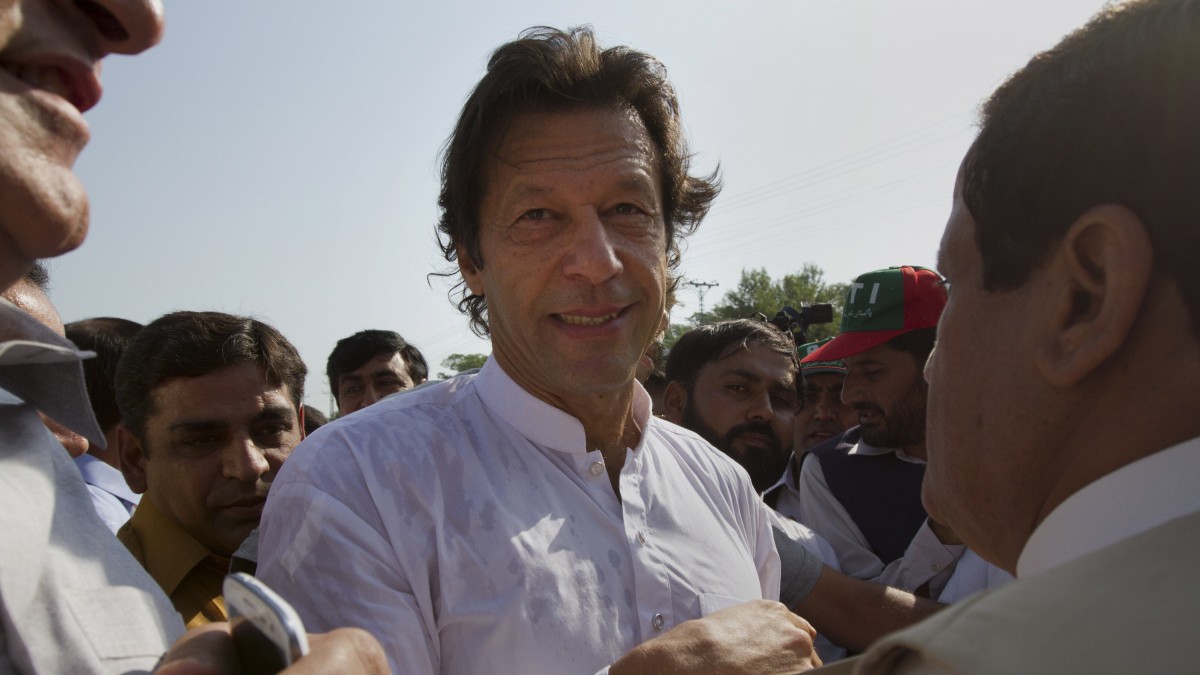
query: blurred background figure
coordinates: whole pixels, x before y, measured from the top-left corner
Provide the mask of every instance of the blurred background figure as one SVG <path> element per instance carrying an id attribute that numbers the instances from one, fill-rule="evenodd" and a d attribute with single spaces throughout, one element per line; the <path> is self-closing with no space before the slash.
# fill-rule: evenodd
<path id="1" fill-rule="evenodd" d="M 73 322 L 65 326 L 65 336 L 81 349 L 95 352 L 96 356 L 83 361 L 84 375 L 91 407 L 105 436 L 106 447 L 89 444 L 86 453 L 76 456 L 75 461 L 87 485 L 98 514 L 114 534 L 130 518 L 141 497 L 129 488 L 120 470 L 117 448 L 117 430 L 122 418 L 116 402 L 115 385 L 117 365 L 127 344 L 143 325 L 127 319 L 111 317 L 99 317 Z"/>
<path id="2" fill-rule="evenodd" d="M 428 366 L 421 352 L 396 332 L 370 329 L 339 340 L 328 358 L 326 371 L 330 384 L 330 390 L 337 401 L 339 417 L 364 408 L 393 393 L 409 389 L 426 381 L 428 377 Z"/>

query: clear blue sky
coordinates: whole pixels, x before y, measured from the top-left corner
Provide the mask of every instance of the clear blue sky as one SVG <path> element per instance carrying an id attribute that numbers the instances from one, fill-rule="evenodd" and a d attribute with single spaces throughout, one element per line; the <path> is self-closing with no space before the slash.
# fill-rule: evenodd
<path id="1" fill-rule="evenodd" d="M 324 409 L 329 403 L 323 363 L 336 340 L 366 327 L 397 330 L 424 351 L 433 371 L 453 352 L 489 352 L 446 298 L 449 283 L 426 274 L 446 267 L 434 243 L 438 151 L 492 49 L 532 25 L 592 25 L 604 44 L 627 44 L 654 54 L 666 64 L 680 96 L 684 120 L 700 170 L 721 167 L 726 189 L 686 251 L 681 272 L 689 278 L 721 284 L 706 298 L 709 305 L 735 284 L 744 267 L 764 267 L 779 276 L 816 261 L 835 282 L 890 264 L 933 264 L 958 162 L 972 138 L 975 107 L 1004 77 L 1099 10 L 1099 0 L 966 0 L 861 2 L 848 0 L 570 2 L 550 1 L 416 3 L 381 0 L 335 3 L 302 0 L 168 2 L 166 38 L 161 46 L 137 58 L 114 57 L 104 65 L 105 98 L 88 116 L 94 139 L 77 166 L 92 196 L 92 229 L 85 247 L 52 263 L 53 297 L 66 321 L 110 314 L 146 322 L 175 309 L 210 309 L 254 315 L 276 326 L 297 345 L 310 368 L 307 401 Z M 684 292 L 678 317 L 697 310 L 696 295 Z"/>

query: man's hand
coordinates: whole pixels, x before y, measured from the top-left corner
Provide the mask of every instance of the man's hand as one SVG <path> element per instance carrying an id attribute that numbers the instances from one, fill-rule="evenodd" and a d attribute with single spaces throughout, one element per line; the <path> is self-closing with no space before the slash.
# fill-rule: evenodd
<path id="1" fill-rule="evenodd" d="M 807 670 L 821 665 L 820 659 L 813 651 L 814 628 L 802 618 L 791 612 L 781 603 L 763 600 L 756 600 L 722 610 L 703 618 L 683 623 L 659 637 L 645 642 L 614 663 L 610 669 L 610 675 L 665 672 L 763 675 L 773 673 L 791 673 Z"/>
<path id="2" fill-rule="evenodd" d="M 376 639 L 364 630 L 353 628 L 342 628 L 323 634 L 308 635 L 310 653 L 282 672 L 282 675 L 388 675 L 389 667 L 382 648 Z M 228 623 L 214 623 L 190 630 L 175 643 L 165 656 L 154 675 L 237 675 L 243 672 L 238 663 Z"/>

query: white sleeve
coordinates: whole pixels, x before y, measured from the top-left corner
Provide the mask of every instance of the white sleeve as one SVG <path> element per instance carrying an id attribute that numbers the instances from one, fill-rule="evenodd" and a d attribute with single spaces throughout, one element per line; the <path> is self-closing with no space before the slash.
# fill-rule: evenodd
<path id="1" fill-rule="evenodd" d="M 956 564 L 966 550 L 964 545 L 944 545 L 933 532 L 927 518 L 918 530 L 902 557 L 892 562 L 884 569 L 879 578 L 880 583 L 911 592 L 929 582 L 929 598 L 937 599 L 952 574 Z"/>
<path id="2" fill-rule="evenodd" d="M 296 607 L 308 631 L 322 632 L 341 627 L 361 627 L 376 637 L 384 647 L 392 672 L 431 675 L 440 671 L 440 646 L 432 612 L 422 607 L 381 527 L 369 521 L 379 517 L 368 508 L 363 515 L 338 499 L 307 483 L 277 481 L 271 490 L 261 523 L 260 559 L 257 575 Z"/>
<path id="3" fill-rule="evenodd" d="M 837 498 L 832 493 L 827 484 L 818 458 L 810 453 L 804 459 L 799 476 L 799 516 L 797 520 L 824 538 L 832 548 L 843 573 L 859 579 L 875 580 L 883 570 L 883 564 L 870 547 L 861 531 Z"/>

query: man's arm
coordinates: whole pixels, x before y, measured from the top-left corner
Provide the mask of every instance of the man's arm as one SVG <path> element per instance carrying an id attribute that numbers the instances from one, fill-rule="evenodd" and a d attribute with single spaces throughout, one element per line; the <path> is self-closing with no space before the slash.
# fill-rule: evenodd
<path id="1" fill-rule="evenodd" d="M 944 608 L 943 604 L 873 582 L 858 580 L 825 566 L 812 590 L 805 598 L 791 609 L 811 621 L 817 630 L 834 643 L 853 651 L 863 651 L 880 637 L 913 624 Z"/>
<path id="2" fill-rule="evenodd" d="M 397 560 L 389 543 L 376 526 L 341 501 L 306 483 L 290 481 L 280 484 L 273 486 L 263 518 L 258 576 L 294 606 L 309 630 L 326 631 L 350 625 L 370 631 L 384 646 L 392 670 L 397 673 L 430 674 L 438 672 L 440 655 L 435 635 L 401 567 L 405 561 Z"/>
<path id="3" fill-rule="evenodd" d="M 837 645 L 855 651 L 861 651 L 881 636 L 912 624 L 941 609 L 944 605 L 878 583 L 859 580 L 840 573 L 831 566 L 822 564 L 812 552 L 794 538 L 794 533 L 779 527 L 775 537 L 783 570 L 780 598 L 790 609 L 810 621 L 823 636 Z"/>
<path id="4" fill-rule="evenodd" d="M 822 664 L 813 651 L 814 628 L 778 602 L 759 600 L 745 603 L 716 612 L 706 617 L 682 623 L 661 636 L 640 644 L 609 668 L 609 675 L 633 675 L 647 673 L 677 673 L 727 675 L 771 673 L 791 673 L 809 670 Z"/>

